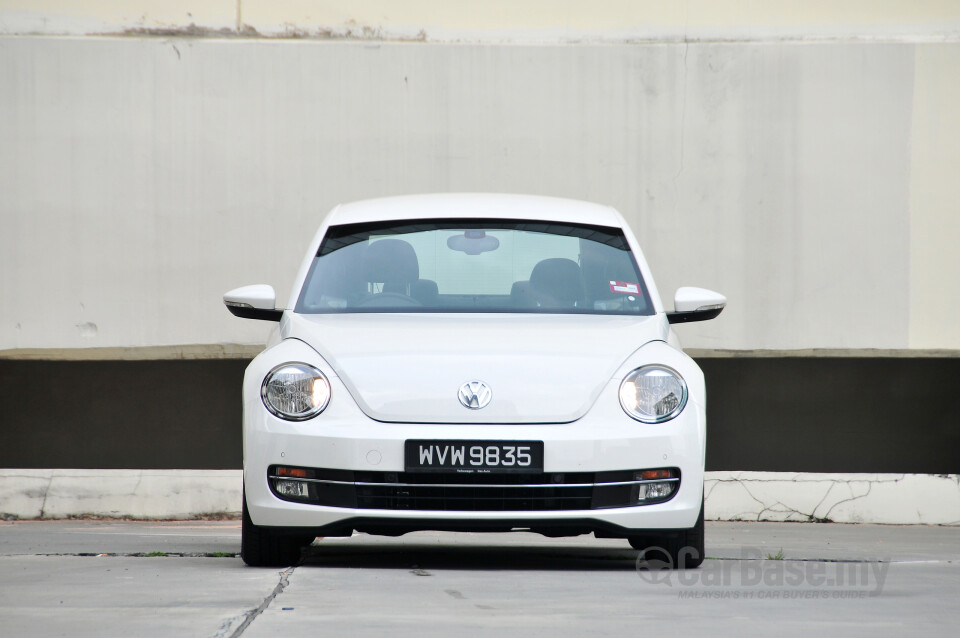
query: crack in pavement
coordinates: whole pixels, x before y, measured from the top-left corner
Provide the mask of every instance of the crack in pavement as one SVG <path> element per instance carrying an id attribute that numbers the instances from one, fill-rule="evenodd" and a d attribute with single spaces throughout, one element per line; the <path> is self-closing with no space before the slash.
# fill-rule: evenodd
<path id="1" fill-rule="evenodd" d="M 224 621 L 212 638 L 238 638 L 243 634 L 256 618 L 266 610 L 277 596 L 281 594 L 289 584 L 289 579 L 297 567 L 293 566 L 279 573 L 279 581 L 272 591 L 261 602 L 257 607 L 249 610 L 240 616 L 234 616 Z M 146 553 L 142 552 L 124 553 L 67 552 L 59 553 L 0 554 L 0 558 L 35 557 L 75 557 L 140 558 L 234 558 L 240 555 L 233 553 L 218 553 L 204 552 L 198 553 L 168 552 Z M 231 628 L 240 617 L 244 618 L 243 622 L 231 632 Z"/>
<path id="2" fill-rule="evenodd" d="M 246 617 L 242 624 L 231 633 L 228 638 L 237 638 L 243 634 L 256 618 L 266 610 L 277 596 L 282 593 L 289 584 L 289 579 L 295 570 L 295 565 L 279 573 L 279 582 L 270 594 L 263 600 L 259 606 L 246 612 Z M 228 621 L 223 624 L 218 632 L 213 638 L 223 638 L 223 632 L 229 630 L 229 625 L 233 623 Z"/>

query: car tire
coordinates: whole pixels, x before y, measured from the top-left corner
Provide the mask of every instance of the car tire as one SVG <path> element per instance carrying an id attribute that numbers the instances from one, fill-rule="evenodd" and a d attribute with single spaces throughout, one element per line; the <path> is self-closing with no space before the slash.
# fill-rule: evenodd
<path id="1" fill-rule="evenodd" d="M 634 548 L 645 552 L 649 549 L 650 553 L 648 560 L 662 561 L 672 567 L 689 569 L 700 567 L 705 557 L 704 529 L 704 503 L 702 498 L 701 508 L 697 522 L 692 528 L 662 535 L 652 534 L 638 534 L 628 538 L 630 545 Z"/>
<path id="2" fill-rule="evenodd" d="M 246 565 L 256 567 L 286 567 L 295 565 L 300 562 L 303 548 L 311 542 L 313 538 L 307 539 L 303 537 L 278 534 L 264 527 L 255 525 L 249 515 L 244 492 L 242 508 L 241 545 L 241 558 Z"/>

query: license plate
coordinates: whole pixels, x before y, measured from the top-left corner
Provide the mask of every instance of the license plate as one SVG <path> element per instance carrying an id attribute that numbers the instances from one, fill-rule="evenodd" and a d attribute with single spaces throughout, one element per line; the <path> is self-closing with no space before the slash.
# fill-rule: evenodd
<path id="1" fill-rule="evenodd" d="M 543 472 L 543 441 L 441 440 L 406 440 L 405 445 L 405 470 L 409 472 L 438 471 L 450 471 L 458 473 L 528 472 Z"/>

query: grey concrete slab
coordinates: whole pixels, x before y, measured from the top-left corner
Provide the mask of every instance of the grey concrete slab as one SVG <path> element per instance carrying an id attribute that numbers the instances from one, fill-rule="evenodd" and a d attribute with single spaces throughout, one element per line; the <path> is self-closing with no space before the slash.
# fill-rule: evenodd
<path id="1" fill-rule="evenodd" d="M 879 596 L 843 588 L 786 587 L 694 584 L 684 585 L 646 582 L 630 569 L 588 572 L 560 558 L 551 570 L 513 570 L 507 567 L 478 571 L 440 564 L 431 569 L 391 570 L 321 568 L 313 564 L 297 568 L 286 588 L 245 634 L 245 638 L 310 635 L 322 626 L 324 635 L 378 636 L 478 636 L 501 635 L 550 636 L 620 636 L 646 634 L 721 636 L 880 636 L 897 634 L 915 636 L 955 636 L 958 567 L 906 565 L 890 569 L 885 589 Z"/>
<path id="2" fill-rule="evenodd" d="M 136 636 L 166 638 L 173 636 L 229 636 L 277 585 L 277 570 L 246 570 L 238 558 L 133 558 L 129 557 L 25 556 L 0 556 L 0 634 L 7 636 L 52 636 L 91 637 Z"/>
<path id="3" fill-rule="evenodd" d="M 141 521 L 65 520 L 0 521 L 0 555 L 29 554 L 63 554 L 98 553 L 126 554 L 155 552 L 197 554 L 226 553 L 237 554 L 240 549 L 240 522 L 235 520 L 215 521 L 165 521 L 161 522 Z"/>
<path id="4" fill-rule="evenodd" d="M 707 522 L 707 555 L 716 558 L 740 558 L 745 553 L 776 554 L 782 549 L 786 558 L 831 559 L 871 559 L 886 558 L 898 560 L 960 559 L 960 527 L 895 525 L 854 525 L 734 522 Z M 145 553 L 161 551 L 169 553 L 238 553 L 240 545 L 240 521 L 127 521 L 63 520 L 0 522 L 0 554 Z M 418 545 L 453 546 L 471 544 L 499 546 L 608 548 L 630 552 L 623 541 L 584 536 L 562 539 L 548 539 L 535 534 L 450 534 L 423 532 L 392 538 L 361 535 L 351 539 L 325 539 L 316 545 L 343 548 Z M 376 550 L 388 553 L 393 550 L 384 548 Z"/>
<path id="5" fill-rule="evenodd" d="M 708 523 L 707 561 L 701 569 L 683 572 L 637 571 L 637 554 L 622 541 L 591 538 L 549 539 L 529 534 L 455 534 L 424 532 L 393 539 L 360 535 L 345 539 L 319 539 L 306 551 L 301 565 L 288 570 L 246 568 L 234 554 L 239 548 L 239 527 L 236 521 L 202 522 L 41 521 L 0 523 L 0 634 L 40 636 L 216 636 L 221 638 L 271 636 L 478 636 L 482 635 L 617 636 L 655 632 L 670 635 L 750 636 L 866 635 L 955 636 L 960 614 L 954 602 L 960 593 L 960 528 L 863 525 Z M 168 557 L 146 557 L 150 553 L 165 552 Z M 765 558 L 782 553 L 782 561 Z"/>
<path id="6" fill-rule="evenodd" d="M 757 550 L 765 557 L 768 553 L 776 554 L 782 549 L 785 558 L 822 559 L 887 559 L 900 561 L 913 560 L 947 560 L 960 561 L 960 527 L 948 526 L 837 524 L 799 523 L 707 522 L 707 555 L 712 557 L 733 558 L 740 557 L 745 550 Z"/>

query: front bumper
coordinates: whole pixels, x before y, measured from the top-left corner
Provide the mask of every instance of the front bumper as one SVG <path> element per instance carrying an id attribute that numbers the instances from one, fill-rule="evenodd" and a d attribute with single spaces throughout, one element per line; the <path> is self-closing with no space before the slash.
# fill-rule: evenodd
<path id="1" fill-rule="evenodd" d="M 425 424 L 385 424 L 354 416 L 346 424 L 333 417 L 321 423 L 291 423 L 278 420 L 261 408 L 248 420 L 245 435 L 245 491 L 250 516 L 256 525 L 313 529 L 327 536 L 352 530 L 400 533 L 422 529 L 505 530 L 517 528 L 557 534 L 593 531 L 601 535 L 626 536 L 630 530 L 692 528 L 701 508 L 703 482 L 702 411 L 698 405 L 689 404 L 683 415 L 667 424 L 652 426 L 632 422 L 613 424 L 591 415 L 570 424 L 493 426 Z M 610 507 L 587 505 L 582 509 L 546 508 L 535 511 L 471 511 L 352 507 L 348 499 L 335 506 L 281 500 L 269 487 L 270 469 L 276 466 L 335 468 L 344 472 L 342 483 L 369 482 L 369 475 L 396 476 L 391 482 L 403 483 L 405 439 L 484 439 L 492 440 L 544 440 L 545 448 L 543 481 L 553 481 L 557 475 L 572 476 L 571 481 L 581 483 L 577 476 L 616 473 L 626 470 L 669 467 L 677 469 L 679 488 L 668 501 L 628 507 L 619 502 Z M 655 429 L 671 432 L 650 433 Z"/>
<path id="2" fill-rule="evenodd" d="M 617 396 L 620 382 L 612 378 L 587 414 L 571 424 L 475 424 L 387 423 L 371 420 L 359 408 L 341 381 L 328 369 L 323 369 L 331 384 L 331 400 L 323 414 L 304 422 L 287 422 L 270 414 L 262 405 L 258 388 L 266 371 L 281 357 L 295 360 L 293 353 L 280 352 L 256 358 L 248 369 L 244 391 L 244 467 L 245 497 L 251 518 L 255 525 L 315 532 L 319 535 L 349 534 L 353 530 L 396 534 L 417 530 L 505 531 L 512 529 L 528 529 L 551 535 L 579 534 L 591 531 L 604 536 L 625 536 L 645 530 L 689 529 L 694 526 L 701 511 L 706 427 L 702 383 L 688 383 L 690 391 L 687 406 L 678 418 L 656 425 L 637 422 L 622 412 Z M 556 475 L 595 475 L 658 468 L 676 468 L 680 486 L 667 501 L 633 506 L 619 502 L 612 506 L 588 504 L 581 508 L 493 509 L 415 509 L 417 500 L 383 509 L 340 501 L 335 505 L 285 501 L 271 490 L 268 475 L 275 466 L 311 468 L 345 472 L 349 484 L 360 474 L 399 475 L 405 471 L 404 444 L 407 439 L 440 440 L 544 441 L 543 482 Z M 675 367 L 684 363 L 667 361 Z"/>

